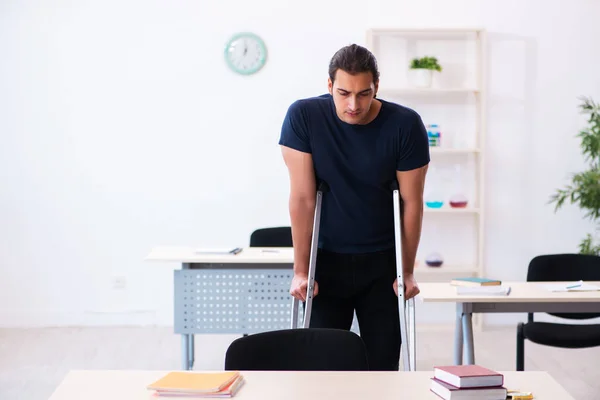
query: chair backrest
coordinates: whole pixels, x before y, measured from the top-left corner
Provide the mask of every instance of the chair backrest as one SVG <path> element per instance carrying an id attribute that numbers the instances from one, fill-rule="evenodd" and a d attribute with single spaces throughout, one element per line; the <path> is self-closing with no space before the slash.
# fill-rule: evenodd
<path id="1" fill-rule="evenodd" d="M 291 227 L 284 226 L 280 227 L 263 228 L 255 230 L 251 235 L 250 240 L 250 247 L 293 247 Z"/>
<path id="2" fill-rule="evenodd" d="M 552 254 L 536 256 L 531 261 L 528 268 L 527 281 L 576 281 L 580 280 L 589 281 L 600 281 L 600 256 L 579 254 L 575 253 L 564 253 L 562 254 Z M 586 319 L 600 317 L 599 313 L 548 313 L 551 315 L 563 318 L 576 319 Z"/>
<path id="3" fill-rule="evenodd" d="M 227 350 L 225 360 L 225 370 L 248 370 L 295 371 L 305 370 L 312 371 L 368 371 L 367 352 L 363 341 L 358 335 L 350 331 L 333 329 L 309 328 L 272 331 L 254 334 L 237 339 L 231 343 Z"/>

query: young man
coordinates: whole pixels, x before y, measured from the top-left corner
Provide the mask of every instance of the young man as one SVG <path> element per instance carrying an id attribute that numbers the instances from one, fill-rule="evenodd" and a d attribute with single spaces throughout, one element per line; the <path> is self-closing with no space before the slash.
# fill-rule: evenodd
<path id="1" fill-rule="evenodd" d="M 427 134 L 420 116 L 411 109 L 376 98 L 380 76 L 373 53 L 358 45 L 350 45 L 336 52 L 329 65 L 328 94 L 296 101 L 290 106 L 282 126 L 280 141 L 284 160 L 289 172 L 291 193 L 289 203 L 294 249 L 294 274 L 290 290 L 292 297 L 305 301 L 307 287 L 309 260 L 317 186 L 320 181 L 326 182 L 330 189 L 323 196 L 313 304 L 310 326 L 349 330 L 356 311 L 361 336 L 367 347 L 370 370 L 398 370 L 401 343 L 397 294 L 393 197 L 390 184 L 395 178 L 399 185 L 402 202 L 402 261 L 406 299 L 420 293 L 412 271 L 421 232 L 424 182 L 430 157 Z"/>

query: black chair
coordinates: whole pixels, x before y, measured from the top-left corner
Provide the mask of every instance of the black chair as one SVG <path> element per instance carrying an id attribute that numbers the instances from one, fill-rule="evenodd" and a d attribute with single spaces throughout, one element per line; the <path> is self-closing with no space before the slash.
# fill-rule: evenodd
<path id="1" fill-rule="evenodd" d="M 250 241 L 250 247 L 293 247 L 291 227 L 287 227 L 276 227 L 257 229 L 251 234 Z"/>
<path id="2" fill-rule="evenodd" d="M 227 349 L 225 360 L 225 370 L 314 371 L 368 371 L 368 364 L 366 348 L 361 338 L 353 332 L 344 330 L 315 328 L 305 328 L 303 329 L 287 329 L 254 334 L 236 339 Z"/>
<path id="3" fill-rule="evenodd" d="M 517 371 L 524 371 L 524 344 L 526 339 L 538 344 L 563 348 L 586 348 L 600 346 L 600 324 L 588 324 L 582 325 L 562 323 L 534 322 L 533 313 L 528 313 L 528 323 L 518 323 L 517 330 L 517 354 L 516 367 Z M 600 257 L 594 255 L 572 254 L 552 254 L 537 256 L 531 260 L 528 268 L 527 281 L 600 281 Z M 600 313 L 547 313 L 553 316 L 566 319 L 580 320 L 600 317 Z"/>

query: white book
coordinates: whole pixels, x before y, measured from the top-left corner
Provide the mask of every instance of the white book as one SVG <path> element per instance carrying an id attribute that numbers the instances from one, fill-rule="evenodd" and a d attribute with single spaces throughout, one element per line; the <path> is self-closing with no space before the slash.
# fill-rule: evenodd
<path id="1" fill-rule="evenodd" d="M 509 295 L 511 290 L 510 286 L 504 285 L 498 285 L 494 286 L 486 286 L 470 287 L 466 287 L 460 286 L 456 287 L 457 294 L 462 295 L 489 295 L 504 296 Z"/>

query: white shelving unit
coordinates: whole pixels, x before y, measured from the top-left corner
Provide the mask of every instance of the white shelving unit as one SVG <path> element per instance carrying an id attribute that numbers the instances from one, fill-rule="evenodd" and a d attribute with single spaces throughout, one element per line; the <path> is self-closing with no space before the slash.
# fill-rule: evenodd
<path id="1" fill-rule="evenodd" d="M 414 271 L 418 281 L 447 281 L 456 276 L 481 276 L 485 274 L 484 261 L 484 222 L 485 218 L 484 201 L 484 139 L 486 131 L 485 102 L 485 55 L 486 42 L 485 31 L 478 29 L 409 29 L 375 28 L 367 31 L 367 46 L 376 56 L 381 75 L 377 97 L 412 108 L 420 114 L 425 124 L 439 124 L 441 131 L 441 147 L 430 147 L 431 161 L 428 182 L 433 180 L 436 173 L 443 171 L 444 177 L 437 176 L 436 181 L 447 187 L 443 197 L 444 205 L 438 209 L 425 207 L 422 239 L 417 257 L 418 264 Z M 444 70 L 435 73 L 432 86 L 428 88 L 413 87 L 409 77 L 409 68 L 412 58 L 435 55 Z M 461 186 L 468 198 L 467 208 L 452 208 L 447 204 L 452 191 L 456 189 L 456 178 L 451 171 L 459 165 L 463 181 Z M 428 267 L 425 262 L 426 255 L 434 251 L 439 252 L 444 260 L 442 267 Z"/>

